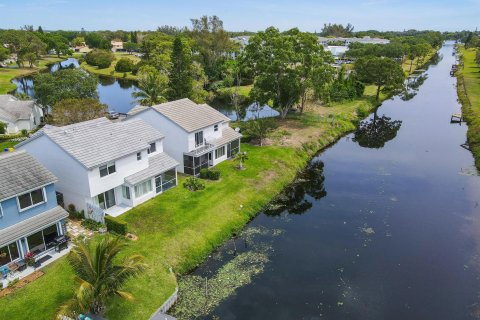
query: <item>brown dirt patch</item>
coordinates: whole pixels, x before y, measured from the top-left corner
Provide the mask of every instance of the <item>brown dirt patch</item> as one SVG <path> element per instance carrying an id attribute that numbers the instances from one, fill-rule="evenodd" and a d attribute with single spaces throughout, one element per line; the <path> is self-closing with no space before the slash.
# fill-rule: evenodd
<path id="1" fill-rule="evenodd" d="M 17 283 L 10 287 L 8 287 L 0 291 L 0 298 L 8 295 L 12 293 L 16 290 L 23 287 L 28 284 L 34 281 L 40 277 L 44 275 L 44 271 L 38 270 L 31 274 L 19 280 Z"/>

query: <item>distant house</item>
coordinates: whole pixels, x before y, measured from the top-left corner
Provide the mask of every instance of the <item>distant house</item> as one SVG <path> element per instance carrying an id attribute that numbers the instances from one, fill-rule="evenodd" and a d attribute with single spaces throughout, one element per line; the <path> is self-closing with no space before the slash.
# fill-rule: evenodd
<path id="1" fill-rule="evenodd" d="M 164 145 L 165 150 L 180 164 L 179 171 L 191 175 L 198 175 L 201 169 L 210 167 L 236 155 L 240 149 L 240 141 L 241 135 L 229 126 L 230 119 L 215 109 L 205 104 L 197 104 L 187 98 L 150 107 L 140 106 L 134 107 L 127 115 L 134 119 L 141 119 L 166 134 Z"/>
<path id="2" fill-rule="evenodd" d="M 38 161 L 24 151 L 17 151 L 12 153 L 4 153 L 0 154 L 0 267 L 22 260 L 27 252 L 33 252 L 37 258 L 53 250 L 56 244 L 54 239 L 66 234 L 65 220 L 68 216 L 67 212 L 57 204 L 54 182 L 58 179 Z"/>
<path id="3" fill-rule="evenodd" d="M 0 95 L 0 122 L 7 124 L 6 131 L 7 133 L 12 134 L 17 133 L 24 129 L 30 131 L 38 127 L 43 121 L 43 110 L 31 100 L 24 101 L 20 100 L 13 96 L 8 94 L 6 95 Z"/>
<path id="4" fill-rule="evenodd" d="M 105 118 L 92 120 L 62 127 L 46 126 L 28 139 L 18 144 L 16 148 L 30 153 L 58 177 L 57 190 L 63 197 L 65 205 L 74 204 L 78 210 L 84 210 L 87 217 L 102 222 L 104 214 L 118 216 L 133 207 L 177 185 L 177 173 L 176 168 L 179 163 L 163 151 L 164 135 L 149 124 L 140 119 L 120 122 L 112 122 Z"/>
<path id="5" fill-rule="evenodd" d="M 119 40 L 112 40 L 111 43 L 112 47 L 112 51 L 115 52 L 120 51 L 124 51 L 123 45 L 123 41 Z"/>
<path id="6" fill-rule="evenodd" d="M 366 36 L 361 38 L 353 37 L 346 38 L 344 37 L 318 37 L 319 41 L 319 43 L 325 46 L 331 45 L 334 44 L 338 45 L 339 44 L 346 46 L 347 46 L 352 43 L 376 44 L 386 44 L 390 43 L 390 40 L 381 38 L 372 38 L 368 36 Z"/>

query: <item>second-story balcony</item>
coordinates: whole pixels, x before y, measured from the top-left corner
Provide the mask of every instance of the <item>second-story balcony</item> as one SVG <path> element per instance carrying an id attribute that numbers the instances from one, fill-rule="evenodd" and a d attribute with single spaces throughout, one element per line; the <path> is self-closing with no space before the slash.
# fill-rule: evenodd
<path id="1" fill-rule="evenodd" d="M 185 155 L 194 156 L 194 157 L 202 155 L 211 151 L 215 148 L 215 145 L 211 143 L 210 143 L 205 140 L 203 144 L 198 145 L 195 149 L 189 152 L 185 153 Z"/>

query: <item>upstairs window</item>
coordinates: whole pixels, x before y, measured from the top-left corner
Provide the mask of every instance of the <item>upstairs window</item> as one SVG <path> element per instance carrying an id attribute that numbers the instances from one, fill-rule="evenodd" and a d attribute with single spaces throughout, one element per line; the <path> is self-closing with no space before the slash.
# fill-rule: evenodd
<path id="1" fill-rule="evenodd" d="M 112 174 L 116 172 L 115 162 L 110 162 L 112 163 L 108 163 L 99 167 L 100 171 L 100 177 L 104 177 L 108 175 Z"/>
<path id="2" fill-rule="evenodd" d="M 137 161 L 140 161 L 142 159 L 142 155 L 141 152 L 138 152 L 137 155 Z"/>
<path id="3" fill-rule="evenodd" d="M 203 145 L 204 141 L 203 136 L 203 131 L 200 131 L 195 133 L 195 146 L 197 147 Z"/>
<path id="4" fill-rule="evenodd" d="M 44 189 L 40 188 L 27 193 L 21 195 L 17 198 L 20 211 L 22 211 L 42 203 L 46 202 L 45 198 Z"/>
<path id="5" fill-rule="evenodd" d="M 151 143 L 147 151 L 148 154 L 156 152 L 156 143 Z"/>
<path id="6" fill-rule="evenodd" d="M 216 125 L 214 125 L 214 130 L 215 132 L 218 131 L 218 124 Z"/>

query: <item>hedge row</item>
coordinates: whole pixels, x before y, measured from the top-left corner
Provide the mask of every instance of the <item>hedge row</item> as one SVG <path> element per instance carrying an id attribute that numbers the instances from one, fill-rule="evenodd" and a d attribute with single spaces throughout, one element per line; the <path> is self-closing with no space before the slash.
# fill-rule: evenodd
<path id="1" fill-rule="evenodd" d="M 113 232 L 120 235 L 126 235 L 127 233 L 127 223 L 116 219 L 113 217 L 109 216 L 105 216 L 104 220 L 106 225 L 109 232 Z"/>

